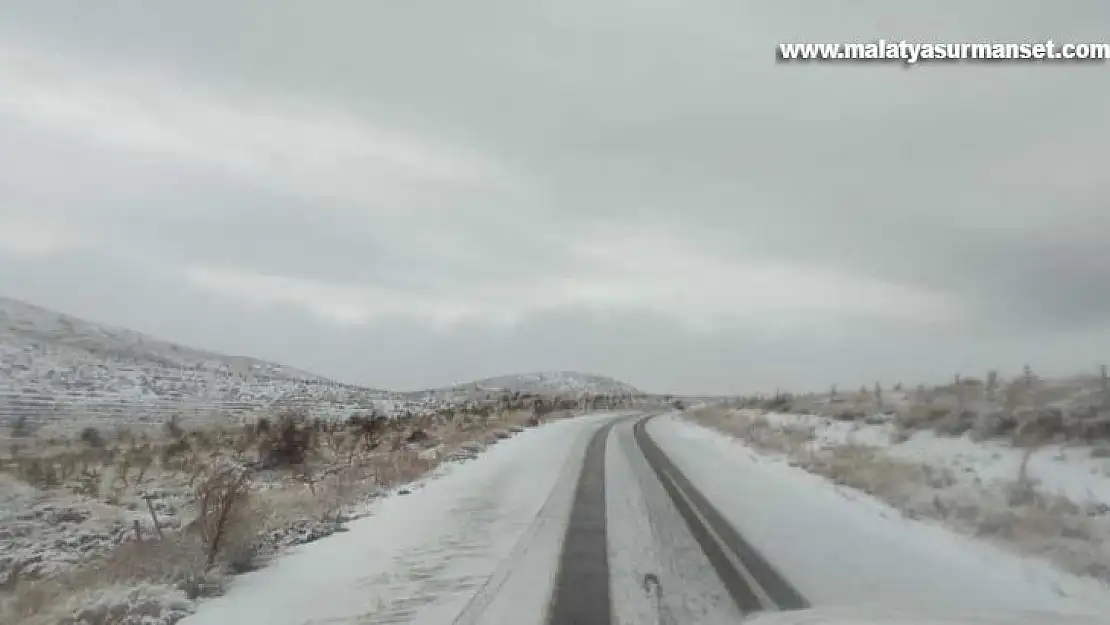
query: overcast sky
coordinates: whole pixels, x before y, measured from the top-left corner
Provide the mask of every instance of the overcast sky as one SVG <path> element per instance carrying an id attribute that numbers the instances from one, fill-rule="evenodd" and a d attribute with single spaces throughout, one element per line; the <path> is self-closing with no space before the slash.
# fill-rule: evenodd
<path id="1" fill-rule="evenodd" d="M 874 39 L 1110 41 L 1110 5 L 1104 1 L 906 2 L 797 3 L 742 0 L 403 0 L 116 2 L 5 2 L 0 13 L 0 294 L 199 347 L 276 360 L 355 383 L 406 390 L 522 370 L 575 369 L 611 375 L 650 390 L 705 393 L 939 379 L 1029 363 L 1043 372 L 1085 371 L 1110 358 L 1110 67 L 1104 64 L 919 65 L 910 70 L 894 64 L 775 64 L 776 42 Z"/>

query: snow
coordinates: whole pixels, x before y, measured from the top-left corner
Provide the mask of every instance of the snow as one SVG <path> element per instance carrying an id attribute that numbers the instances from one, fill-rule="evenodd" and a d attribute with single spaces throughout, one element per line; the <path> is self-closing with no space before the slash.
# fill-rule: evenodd
<path id="1" fill-rule="evenodd" d="M 762 455 L 721 434 L 669 416 L 652 421 L 648 430 L 662 448 L 720 510 L 816 607 L 861 610 L 897 610 L 923 614 L 993 614 L 1034 610 L 1091 615 L 1110 611 L 1110 592 L 1095 580 L 1068 575 L 1039 560 L 1024 558 L 980 540 L 958 534 L 935 524 L 909 520 L 890 507 L 857 491 L 841 488 L 824 479 L 790 466 L 785 458 Z"/>
<path id="2" fill-rule="evenodd" d="M 814 444 L 820 446 L 832 446 L 852 443 L 880 448 L 890 457 L 952 469 L 958 479 L 983 483 L 1012 483 L 1017 479 L 1025 451 L 1001 441 L 974 441 L 967 437 L 945 437 L 928 430 L 916 431 L 906 442 L 894 443 L 895 426 L 888 424 L 857 424 L 807 415 L 765 413 L 764 417 L 774 424 L 814 427 L 817 438 Z M 1091 503 L 1110 504 L 1110 457 L 1092 457 L 1093 446 L 1068 444 L 1047 444 L 1032 451 L 1027 468 L 1028 476 L 1036 481 L 1039 490 L 1064 497 L 1078 504 Z"/>
<path id="3" fill-rule="evenodd" d="M 107 551 L 130 537 L 134 521 L 149 522 L 149 515 L 143 507 L 141 513 L 105 504 L 94 499 L 64 492 L 44 492 L 19 482 L 12 476 L 0 474 L 0 575 L 6 577 L 17 563 L 23 565 L 23 575 L 35 577 L 45 576 L 68 569 L 81 560 Z M 164 514 L 164 521 L 168 523 L 172 517 Z"/>
<path id="4" fill-rule="evenodd" d="M 984 537 L 1021 553 L 1043 557 L 1072 572 L 1110 581 L 1110 459 L 1105 448 L 1082 442 L 1052 443 L 1030 448 L 1018 448 L 1003 440 L 976 441 L 968 437 L 944 437 L 931 430 L 901 431 L 892 423 L 848 423 L 807 415 L 765 414 L 757 417 L 744 410 L 725 417 L 727 421 L 755 423 L 760 419 L 774 426 L 796 426 L 782 431 L 811 431 L 815 438 L 791 453 L 806 467 L 867 490 L 909 514 L 939 519 L 959 531 Z"/>
<path id="5" fill-rule="evenodd" d="M 525 432 L 492 448 L 477 461 L 445 467 L 406 496 L 393 496 L 376 503 L 372 516 L 350 523 L 349 531 L 298 549 L 264 569 L 236 578 L 227 595 L 202 604 L 196 614 L 182 622 L 187 625 L 252 625 L 370 623 L 449 623 L 462 612 L 459 622 L 536 622 L 546 604 L 555 571 L 558 551 L 589 434 L 614 415 L 606 413 L 553 423 Z M 479 599 L 466 608 L 475 593 Z"/>
<path id="6" fill-rule="evenodd" d="M 136 586 L 118 586 L 103 589 L 93 594 L 73 597 L 64 612 L 71 612 L 75 615 L 58 620 L 59 625 L 86 625 L 90 623 L 119 623 L 123 625 L 168 625 L 179 621 L 192 611 L 192 603 L 181 590 L 157 584 L 144 584 Z"/>
<path id="7" fill-rule="evenodd" d="M 377 500 L 369 517 L 348 524 L 349 531 L 297 549 L 264 569 L 236 578 L 225 596 L 202 602 L 184 625 L 395 623 L 430 624 L 541 623 L 551 598 L 561 544 L 587 442 L 595 431 L 619 414 L 605 413 L 550 423 L 498 444 L 476 461 L 446 466 L 405 494 Z M 1110 591 L 1093 580 L 1065 574 L 1040 560 L 1025 558 L 930 522 L 909 520 L 884 503 L 791 466 L 786 459 L 757 453 L 728 437 L 669 415 L 652 420 L 647 431 L 720 510 L 815 606 L 811 611 L 763 614 L 746 622 L 767 625 L 913 625 L 1100 622 L 1110 607 Z M 742 619 L 691 534 L 637 448 L 630 419 L 615 424 L 606 446 L 606 491 L 610 530 L 608 547 L 615 623 L 631 625 L 660 622 L 735 623 Z M 658 578 L 664 591 L 658 598 L 644 589 L 647 574 Z M 846 439 L 841 428 L 833 428 L 825 442 Z"/>
<path id="8" fill-rule="evenodd" d="M 682 517 L 640 451 L 633 435 L 634 420 L 616 424 L 608 439 L 606 465 L 606 485 L 611 592 L 615 623 L 631 625 L 650 623 L 714 624 L 740 622 L 742 616 Z M 644 579 L 647 574 L 655 575 L 662 590 L 661 606 L 644 588 Z M 667 613 L 663 619 L 659 615 L 660 609 Z"/>

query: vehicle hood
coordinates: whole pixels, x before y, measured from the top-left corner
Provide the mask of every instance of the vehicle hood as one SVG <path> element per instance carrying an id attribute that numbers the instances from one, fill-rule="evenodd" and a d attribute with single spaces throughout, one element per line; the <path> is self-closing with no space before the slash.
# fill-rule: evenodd
<path id="1" fill-rule="evenodd" d="M 851 608 L 814 608 L 802 610 L 760 613 L 745 619 L 744 625 L 1105 625 L 1109 622 L 1105 615 L 1063 613 L 1040 611 L 1010 611 L 994 613 L 966 615 L 960 614 L 924 614 L 912 612 Z"/>

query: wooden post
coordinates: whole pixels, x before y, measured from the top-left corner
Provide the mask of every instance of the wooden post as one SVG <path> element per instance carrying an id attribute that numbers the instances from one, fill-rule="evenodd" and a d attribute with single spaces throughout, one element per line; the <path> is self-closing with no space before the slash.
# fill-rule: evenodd
<path id="1" fill-rule="evenodd" d="M 965 398 L 964 387 L 958 385 L 955 390 L 956 400 L 957 404 L 956 408 L 957 420 L 962 421 L 965 408 Z"/>
<path id="2" fill-rule="evenodd" d="M 1106 364 L 1100 366 L 1101 374 L 1101 383 L 1104 400 L 1104 406 L 1110 406 L 1110 379 L 1108 379 L 1108 369 Z"/>
<path id="3" fill-rule="evenodd" d="M 138 519 L 133 520 L 133 527 L 136 537 L 136 541 L 142 542 L 142 536 L 140 523 Z"/>
<path id="4" fill-rule="evenodd" d="M 164 538 L 164 535 L 157 518 L 152 501 L 153 497 L 149 496 L 143 497 L 146 501 L 153 523 L 155 529 L 158 534 L 159 538 Z"/>

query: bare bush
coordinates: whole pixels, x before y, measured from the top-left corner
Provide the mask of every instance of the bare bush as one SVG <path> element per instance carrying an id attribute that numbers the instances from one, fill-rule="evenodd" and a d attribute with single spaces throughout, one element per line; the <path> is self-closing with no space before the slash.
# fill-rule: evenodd
<path id="1" fill-rule="evenodd" d="M 815 428 L 797 425 L 774 425 L 763 414 L 754 414 L 743 410 L 735 411 L 716 408 L 705 408 L 689 414 L 692 419 L 746 441 L 757 447 L 784 452 L 795 451 L 808 442 L 815 440 Z"/>
<path id="2" fill-rule="evenodd" d="M 206 545 L 206 568 L 210 568 L 214 565 L 230 526 L 236 514 L 241 512 L 250 493 L 250 472 L 242 465 L 233 461 L 225 459 L 213 468 L 211 475 L 197 489 L 197 518 L 194 523 Z"/>
<path id="3" fill-rule="evenodd" d="M 192 537 L 178 534 L 162 539 L 124 542 L 106 555 L 89 561 L 85 565 L 56 577 L 31 580 L 20 584 L 9 594 L 0 613 L 0 622 L 55 624 L 74 617 L 84 610 L 99 603 L 97 598 L 118 588 L 133 588 L 147 583 L 180 589 L 188 599 L 219 593 L 223 589 L 220 576 L 204 573 L 204 546 Z"/>
<path id="4" fill-rule="evenodd" d="M 978 414 L 972 410 L 964 408 L 958 408 L 954 410 L 936 409 L 930 412 L 931 422 L 935 431 L 940 434 L 950 436 L 961 436 L 969 432 L 974 428 L 978 418 Z"/>
<path id="5" fill-rule="evenodd" d="M 413 481 L 428 473 L 437 463 L 433 460 L 422 456 L 417 452 L 405 450 L 385 456 L 374 459 L 371 464 L 378 484 L 386 488 Z"/>
<path id="6" fill-rule="evenodd" d="M 1070 420 L 1068 431 L 1074 437 L 1085 442 L 1104 441 L 1110 440 L 1110 407 L 1087 406 L 1076 409 L 1069 414 Z"/>
<path id="7" fill-rule="evenodd" d="M 801 465 L 808 471 L 828 478 L 835 483 L 853 488 L 881 498 L 896 505 L 905 506 L 910 502 L 912 494 L 906 485 L 921 484 L 936 489 L 948 487 L 956 482 L 950 471 L 933 469 L 925 465 L 916 465 L 892 460 L 882 455 L 877 448 L 862 445 L 848 444 L 821 451 L 810 450 L 798 458 Z"/>
<path id="8" fill-rule="evenodd" d="M 982 413 L 976 421 L 970 433 L 973 440 L 983 440 L 1011 436 L 1016 432 L 1019 425 L 1018 419 L 1013 413 L 1001 408 L 997 408 Z"/>
<path id="9" fill-rule="evenodd" d="M 277 424 L 271 428 L 268 424 L 260 437 L 258 453 L 262 468 L 266 469 L 287 467 L 304 464 L 313 440 L 311 425 L 305 422 L 303 416 L 295 413 L 286 413 L 281 416 Z"/>
<path id="10" fill-rule="evenodd" d="M 912 436 L 913 432 L 904 428 L 896 426 L 891 432 L 890 439 L 891 444 L 900 444 L 908 441 Z"/>
<path id="11" fill-rule="evenodd" d="M 179 423 L 180 415 L 173 415 L 165 422 L 164 426 L 166 434 L 171 438 L 176 439 L 182 438 L 186 433 Z"/>
<path id="12" fill-rule="evenodd" d="M 1051 407 L 1049 408 L 1035 408 L 1023 411 L 1016 416 L 1019 422 L 1015 435 L 1015 440 L 1020 444 L 1031 444 L 1035 445 L 1049 441 L 1065 433 L 1065 420 L 1063 411 L 1059 408 Z"/>
<path id="13" fill-rule="evenodd" d="M 89 446 L 95 448 L 101 448 L 105 447 L 107 443 L 102 434 L 96 427 L 85 427 L 80 434 L 80 440 Z"/>
<path id="14" fill-rule="evenodd" d="M 861 420 L 865 417 L 865 413 L 859 410 L 845 408 L 834 413 L 833 418 L 839 421 L 852 422 Z"/>

